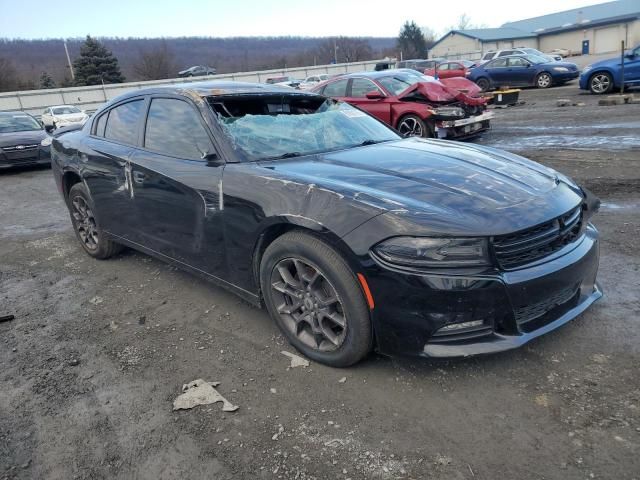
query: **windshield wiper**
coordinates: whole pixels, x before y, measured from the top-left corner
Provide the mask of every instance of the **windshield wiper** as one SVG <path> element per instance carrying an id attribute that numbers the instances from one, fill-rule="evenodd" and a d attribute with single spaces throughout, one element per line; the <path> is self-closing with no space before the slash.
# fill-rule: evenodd
<path id="1" fill-rule="evenodd" d="M 366 146 L 384 142 L 388 141 L 390 140 L 377 140 L 367 139 L 369 140 L 365 140 L 356 146 Z"/>
<path id="2" fill-rule="evenodd" d="M 286 152 L 286 153 L 279 155 L 266 158 L 269 160 L 274 160 L 292 158 L 298 157 L 304 155 L 300 152 Z"/>

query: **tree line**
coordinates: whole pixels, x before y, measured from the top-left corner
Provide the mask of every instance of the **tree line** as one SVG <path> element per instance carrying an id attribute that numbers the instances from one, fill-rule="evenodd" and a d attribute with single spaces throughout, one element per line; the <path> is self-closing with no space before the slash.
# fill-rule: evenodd
<path id="1" fill-rule="evenodd" d="M 413 21 L 406 21 L 397 37 L 367 37 L 361 38 L 342 36 L 330 38 L 290 37 L 248 37 L 226 38 L 194 37 L 170 38 L 110 38 L 98 39 L 88 36 L 82 41 L 77 39 L 66 41 L 73 64 L 73 77 L 67 63 L 64 40 L 0 40 L 0 92 L 6 91 L 118 83 L 129 81 L 164 79 L 177 77 L 178 71 L 194 65 L 204 65 L 216 68 L 219 73 L 288 68 L 321 64 L 363 61 L 388 57 L 427 58 L 429 49 L 436 41 L 435 31 L 427 27 L 420 27 Z M 461 29 L 479 27 L 471 24 L 469 17 L 463 14 L 454 28 Z"/>

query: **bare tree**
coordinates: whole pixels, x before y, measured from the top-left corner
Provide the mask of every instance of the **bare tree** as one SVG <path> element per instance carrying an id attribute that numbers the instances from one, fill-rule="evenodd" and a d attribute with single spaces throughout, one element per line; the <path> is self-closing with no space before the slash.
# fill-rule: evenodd
<path id="1" fill-rule="evenodd" d="M 373 54 L 371 47 L 367 41 L 359 38 L 343 37 L 338 37 L 325 40 L 316 48 L 316 55 L 319 63 L 330 63 L 337 59 L 338 63 L 363 61 L 371 59 Z"/>
<path id="2" fill-rule="evenodd" d="M 15 68 L 10 60 L 0 57 L 0 92 L 5 91 L 9 91 L 16 90 L 18 86 L 18 80 Z"/>
<path id="3" fill-rule="evenodd" d="M 469 16 L 465 13 L 461 14 L 458 20 L 457 27 L 456 29 L 460 30 L 464 30 L 470 28 L 471 28 L 471 20 Z"/>
<path id="4" fill-rule="evenodd" d="M 134 67 L 135 73 L 143 80 L 151 80 L 171 78 L 176 76 L 175 68 L 173 59 L 173 55 L 168 48 L 164 40 L 159 47 L 148 50 L 141 50 L 138 61 Z"/>

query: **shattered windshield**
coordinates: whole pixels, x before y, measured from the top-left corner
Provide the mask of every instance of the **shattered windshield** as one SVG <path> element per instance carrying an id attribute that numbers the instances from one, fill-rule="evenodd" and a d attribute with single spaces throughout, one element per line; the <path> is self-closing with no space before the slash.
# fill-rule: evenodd
<path id="1" fill-rule="evenodd" d="M 250 160 L 286 158 L 343 149 L 358 146 L 400 139 L 400 136 L 380 122 L 348 104 L 318 96 L 298 95 L 239 95 L 228 98 L 220 97 L 209 98 L 209 102 L 216 113 L 219 121 L 234 147 L 240 150 Z"/>

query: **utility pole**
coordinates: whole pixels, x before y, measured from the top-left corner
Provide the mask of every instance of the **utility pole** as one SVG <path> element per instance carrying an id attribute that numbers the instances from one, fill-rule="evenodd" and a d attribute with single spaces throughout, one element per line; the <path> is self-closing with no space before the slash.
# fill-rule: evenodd
<path id="1" fill-rule="evenodd" d="M 334 38 L 334 64 L 336 64 L 338 63 L 338 59 L 337 52 L 338 48 L 336 40 Z"/>
<path id="2" fill-rule="evenodd" d="M 621 80 L 620 93 L 624 95 L 624 90 L 625 68 L 625 42 L 623 39 L 621 42 Z"/>
<path id="3" fill-rule="evenodd" d="M 67 46 L 67 43 L 65 39 L 64 41 L 64 47 L 68 63 L 69 69 L 70 67 L 70 72 L 72 80 L 75 80 L 75 76 L 73 66 L 71 62 Z"/>

